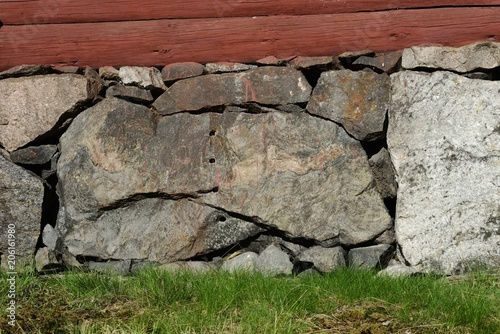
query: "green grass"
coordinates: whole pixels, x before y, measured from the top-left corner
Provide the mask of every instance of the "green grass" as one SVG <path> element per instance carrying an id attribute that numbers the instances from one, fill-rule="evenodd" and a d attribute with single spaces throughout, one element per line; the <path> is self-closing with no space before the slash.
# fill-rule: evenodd
<path id="1" fill-rule="evenodd" d="M 18 304 L 17 315 L 18 325 L 14 331 L 5 321 L 0 321 L 0 333 L 221 333 L 431 333 L 500 333 L 500 273 L 478 271 L 465 278 L 451 280 L 443 277 L 425 276 L 396 279 L 376 276 L 375 272 L 344 269 L 322 276 L 290 277 L 266 277 L 258 274 L 213 272 L 206 274 L 181 273 L 175 274 L 148 268 L 134 275 L 124 277 L 94 273 L 70 272 L 60 275 L 35 276 L 32 272 L 19 275 L 17 279 Z M 2 275 L 0 285 L 3 292 L 8 289 L 6 277 Z M 4 292 L 0 297 L 1 304 L 8 305 L 7 296 Z M 7 312 L 2 308 L 2 318 L 7 319 Z"/>

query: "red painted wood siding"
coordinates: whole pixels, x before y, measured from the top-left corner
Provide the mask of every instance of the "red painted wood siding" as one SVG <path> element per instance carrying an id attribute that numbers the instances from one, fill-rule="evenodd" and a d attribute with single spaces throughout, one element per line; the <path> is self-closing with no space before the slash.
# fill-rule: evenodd
<path id="1" fill-rule="evenodd" d="M 481 40 L 500 41 L 500 1 L 483 0 L 427 1 L 402 0 L 398 1 L 364 0 L 339 1 L 333 0 L 269 0 L 251 1 L 207 0 L 151 1 L 144 3 L 127 0 L 106 1 L 32 0 L 0 0 L 0 21 L 4 24 L 0 29 L 0 70 L 21 64 L 65 64 L 96 67 L 104 65 L 161 65 L 181 61 L 211 62 L 216 61 L 253 61 L 268 55 L 283 57 L 295 55 L 311 56 L 320 55 L 336 55 L 345 51 L 368 49 L 376 51 L 388 51 L 421 44 L 461 45 Z"/>

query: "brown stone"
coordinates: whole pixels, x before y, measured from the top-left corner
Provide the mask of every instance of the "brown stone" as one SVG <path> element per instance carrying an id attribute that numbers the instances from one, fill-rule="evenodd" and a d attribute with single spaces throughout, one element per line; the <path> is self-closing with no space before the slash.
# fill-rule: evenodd
<path id="1" fill-rule="evenodd" d="M 284 61 L 274 56 L 267 56 L 256 61 L 257 64 L 266 65 L 281 65 L 283 62 Z"/>
<path id="2" fill-rule="evenodd" d="M 10 153 L 10 158 L 14 163 L 23 164 L 44 164 L 50 162 L 52 158 L 57 151 L 57 145 L 42 145 L 40 146 L 35 146 L 17 150 Z"/>
<path id="3" fill-rule="evenodd" d="M 244 72 L 208 75 L 182 80 L 175 83 L 162 95 L 155 101 L 154 106 L 160 114 L 171 114 L 184 111 L 194 111 L 206 108 L 231 104 L 241 104 L 252 102 L 270 105 L 276 105 L 305 102 L 309 99 L 311 88 L 303 74 L 295 69 L 283 67 L 261 67 Z"/>
<path id="4" fill-rule="evenodd" d="M 295 68 L 300 69 L 304 69 L 308 68 L 315 67 L 327 68 L 333 66 L 336 62 L 336 58 L 331 56 L 317 57 L 305 57 L 299 56 L 292 59 L 289 63 L 289 65 Z"/>
<path id="5" fill-rule="evenodd" d="M 99 67 L 99 74 L 101 77 L 102 78 L 106 80 L 119 80 L 120 78 L 119 74 L 119 70 L 114 67 L 110 66 Z"/>
<path id="6" fill-rule="evenodd" d="M 384 137 L 384 124 L 389 104 L 390 94 L 390 77 L 385 74 L 379 74 L 369 71 L 361 71 L 355 72 L 346 70 L 323 72 L 315 88 L 306 109 L 313 114 L 326 118 L 343 125 L 347 132 L 359 140 L 376 140 Z"/>
<path id="7" fill-rule="evenodd" d="M 181 63 L 176 63 L 170 64 L 164 67 L 161 72 L 162 78 L 165 81 L 173 81 L 186 78 L 195 77 L 203 74 L 205 69 L 203 65 L 193 62 L 185 62 Z"/>
<path id="8" fill-rule="evenodd" d="M 389 152 L 383 147 L 378 153 L 374 155 L 369 159 L 369 163 L 374 175 L 374 179 L 376 188 L 383 198 L 395 198 L 397 194 L 397 184 L 393 165 L 392 164 Z"/>

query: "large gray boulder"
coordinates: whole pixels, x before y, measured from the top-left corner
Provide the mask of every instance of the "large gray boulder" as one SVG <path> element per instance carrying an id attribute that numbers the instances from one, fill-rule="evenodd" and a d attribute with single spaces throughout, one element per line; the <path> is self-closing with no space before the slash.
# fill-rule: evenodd
<path id="1" fill-rule="evenodd" d="M 424 47 L 415 46 L 404 50 L 402 58 L 402 66 L 407 69 L 424 68 L 431 68 L 449 70 L 463 73 L 479 69 L 492 69 L 500 66 L 500 43 L 494 42 L 480 42 L 457 48 L 451 47 L 428 46 Z"/>
<path id="2" fill-rule="evenodd" d="M 111 97 L 80 114 L 61 138 L 61 154 L 58 164 L 59 188 L 63 209 L 57 226 L 72 254 L 119 259 L 125 257 L 161 262 L 171 262 L 225 247 L 268 229 L 278 229 L 292 236 L 313 239 L 327 245 L 342 244 L 353 245 L 374 239 L 393 225 L 380 196 L 373 187 L 373 178 L 364 149 L 337 125 L 302 113 L 271 112 L 262 114 L 239 112 L 207 113 L 196 115 L 185 113 L 159 118 L 147 108 Z M 132 251 L 129 241 L 133 239 L 136 244 Z"/>
<path id="3" fill-rule="evenodd" d="M 187 115 L 157 120 L 148 108 L 114 98 L 108 99 L 79 115 L 61 139 L 61 156 L 58 162 L 59 189 L 62 207 L 57 227 L 70 254 L 109 259 L 138 259 L 165 263 L 187 258 L 229 246 L 263 230 L 252 223 L 233 217 L 219 210 L 192 201 L 217 187 L 214 181 L 215 168 L 209 160 L 213 155 L 209 150 L 210 118 Z M 192 145 L 193 137 L 198 141 Z"/>
<path id="4" fill-rule="evenodd" d="M 270 112 L 264 114 L 230 113 L 224 114 L 215 130 L 214 143 L 215 160 L 219 170 L 214 176 L 218 191 L 205 195 L 204 201 L 214 206 L 250 217 L 257 217 L 263 222 L 292 236 L 317 240 L 325 246 L 340 244 L 353 245 L 371 240 L 392 226 L 391 219 L 379 195 L 373 186 L 373 177 L 364 151 L 359 143 L 347 135 L 343 129 L 335 124 L 303 113 Z"/>
<path id="5" fill-rule="evenodd" d="M 81 106 L 96 96 L 102 88 L 98 81 L 78 75 L 68 74 L 13 78 L 0 80 L 0 143 L 6 150 L 11 151 L 23 146 L 40 137 L 46 135 L 51 131 L 57 130 L 63 120 L 73 114 Z"/>
<path id="6" fill-rule="evenodd" d="M 282 67 L 262 67 L 239 73 L 213 74 L 181 80 L 175 83 L 162 95 L 155 101 L 154 106 L 161 114 L 171 114 L 183 111 L 195 111 L 200 109 L 232 104 L 242 104 L 250 102 L 255 102 L 268 105 L 275 105 L 305 102 L 309 99 L 311 88 L 303 74 L 295 69 Z"/>
<path id="7" fill-rule="evenodd" d="M 0 243 L 1 263 L 2 267 L 7 268 L 9 264 L 8 260 L 14 259 L 16 264 L 26 263 L 34 259 L 36 243 L 40 234 L 40 229 L 44 188 L 41 180 L 27 171 L 13 163 L 5 157 L 5 152 L 0 152 L 0 234 L 5 240 Z M 15 258 L 8 259 L 9 251 L 9 245 L 8 241 L 15 243 L 10 245 L 15 252 Z M 13 236 L 10 240 L 8 237 L 9 234 Z"/>
<path id="8" fill-rule="evenodd" d="M 396 235 L 406 260 L 413 266 L 427 270 L 451 273 L 479 264 L 500 265 L 500 83 L 469 79 L 447 72 L 436 72 L 432 74 L 416 72 L 403 72 L 393 75 L 392 105 L 389 116 L 388 145 L 399 183 L 396 219 Z"/>

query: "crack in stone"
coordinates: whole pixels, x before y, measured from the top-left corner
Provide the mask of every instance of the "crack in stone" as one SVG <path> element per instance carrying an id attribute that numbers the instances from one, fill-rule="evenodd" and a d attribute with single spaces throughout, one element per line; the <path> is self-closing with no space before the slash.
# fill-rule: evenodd
<path id="1" fill-rule="evenodd" d="M 147 199 L 155 199 L 171 200 L 175 201 L 185 199 L 193 199 L 198 198 L 206 194 L 207 194 L 219 191 L 217 187 L 207 190 L 199 190 L 195 192 L 191 193 L 172 193 L 174 194 L 160 192 L 142 193 L 134 194 L 130 196 L 116 201 L 109 205 L 99 208 L 99 213 L 96 219 L 98 219 L 105 212 L 110 211 L 121 208 L 127 207 L 132 204 Z"/>
<path id="2" fill-rule="evenodd" d="M 315 239 L 308 238 L 302 237 L 294 237 L 288 232 L 280 229 L 276 226 L 265 221 L 261 218 L 257 216 L 250 216 L 244 215 L 240 213 L 227 210 L 221 207 L 211 204 L 197 201 L 194 199 L 187 199 L 196 203 L 207 206 L 219 211 L 223 212 L 229 216 L 235 218 L 248 222 L 252 223 L 264 230 L 264 231 L 251 238 L 257 237 L 261 235 L 273 235 L 279 237 L 285 241 L 293 243 L 300 245 L 319 245 L 323 243 Z M 243 242 L 244 240 L 240 241 Z"/>
<path id="3" fill-rule="evenodd" d="M 305 113 L 315 118 L 321 119 L 321 120 L 333 123 L 340 127 L 347 135 L 358 142 L 359 142 L 359 140 L 352 136 L 345 128 L 342 124 L 334 121 L 326 117 L 321 116 L 319 115 L 313 114 L 306 110 Z"/>

